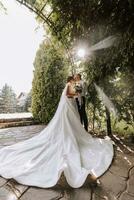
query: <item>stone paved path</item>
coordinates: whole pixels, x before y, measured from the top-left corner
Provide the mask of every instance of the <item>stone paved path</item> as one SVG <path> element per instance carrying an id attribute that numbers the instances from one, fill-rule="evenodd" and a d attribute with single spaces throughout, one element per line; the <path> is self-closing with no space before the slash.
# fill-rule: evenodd
<path id="1" fill-rule="evenodd" d="M 98 183 L 96 187 L 91 184 L 89 177 L 87 179 L 85 183 L 81 188 L 77 189 L 70 188 L 67 184 L 64 176 L 63 175 L 56 186 L 50 189 L 43 189 L 35 187 L 30 187 L 19 184 L 12 179 L 8 180 L 4 179 L 5 178 L 0 177 L 0 200 L 19 200 L 17 199 L 24 200 L 134 200 L 134 154 L 131 150 L 126 148 L 122 145 L 117 146 L 115 142 L 115 157 L 111 166 L 107 172 L 103 176 L 99 178 Z M 0 130 L 0 147 L 8 145 L 27 139 L 31 137 L 42 130 L 45 127 L 41 125 L 31 126 L 3 129 Z"/>

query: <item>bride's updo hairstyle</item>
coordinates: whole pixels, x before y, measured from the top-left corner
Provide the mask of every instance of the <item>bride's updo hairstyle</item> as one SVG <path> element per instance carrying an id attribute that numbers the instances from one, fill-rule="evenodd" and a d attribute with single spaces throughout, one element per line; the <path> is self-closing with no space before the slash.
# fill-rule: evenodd
<path id="1" fill-rule="evenodd" d="M 72 80 L 74 80 L 74 77 L 72 76 L 68 76 L 67 81 L 67 83 L 71 81 Z"/>

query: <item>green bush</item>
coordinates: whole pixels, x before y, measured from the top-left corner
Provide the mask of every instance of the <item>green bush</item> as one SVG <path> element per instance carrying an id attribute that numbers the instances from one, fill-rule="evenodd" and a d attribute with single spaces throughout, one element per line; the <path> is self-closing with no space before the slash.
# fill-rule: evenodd
<path id="1" fill-rule="evenodd" d="M 32 93 L 32 111 L 34 118 L 40 120 L 38 121 L 48 123 L 54 114 L 56 110 L 62 91 L 65 85 L 67 73 L 65 57 L 64 59 L 63 57 L 59 50 L 55 48 L 51 45 L 49 44 L 45 44 L 45 42 L 43 42 L 40 47 L 40 48 L 37 53 L 34 64 L 35 69 L 34 74 Z"/>

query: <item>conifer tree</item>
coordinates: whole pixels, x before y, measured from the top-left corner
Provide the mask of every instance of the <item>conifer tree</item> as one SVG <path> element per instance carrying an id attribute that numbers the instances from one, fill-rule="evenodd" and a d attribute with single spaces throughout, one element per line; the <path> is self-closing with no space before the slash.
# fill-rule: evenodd
<path id="1" fill-rule="evenodd" d="M 5 84 L 2 89 L 1 91 L 0 98 L 0 112 L 3 113 L 12 113 L 16 112 L 16 95 L 12 89 L 11 87 L 6 84 Z"/>
<path id="2" fill-rule="evenodd" d="M 61 95 L 63 89 L 65 85 L 67 72 L 65 59 L 62 54 L 61 54 L 59 49 L 54 48 L 53 46 L 48 43 L 43 42 L 40 47 L 40 48 L 37 53 L 34 64 L 35 69 L 34 74 L 32 93 L 32 108 L 33 116 L 37 119 L 41 121 L 46 123 L 51 119 L 55 112 Z"/>

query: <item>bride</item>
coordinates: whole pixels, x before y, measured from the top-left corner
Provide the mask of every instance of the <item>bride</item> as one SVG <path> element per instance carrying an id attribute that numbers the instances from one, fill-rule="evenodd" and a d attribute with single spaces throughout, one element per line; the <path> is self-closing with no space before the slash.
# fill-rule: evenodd
<path id="1" fill-rule="evenodd" d="M 74 188 L 77 188 L 83 185 L 85 181 L 88 174 L 90 174 L 97 178 L 101 175 L 107 170 L 111 163 L 113 156 L 113 146 L 111 141 L 106 140 L 97 138 L 93 138 L 90 134 L 86 132 L 80 122 L 79 115 L 74 97 L 76 94 L 74 90 L 74 82 L 73 77 L 70 76 L 61 96 L 61 98 L 56 112 L 54 116 L 45 129 L 35 136 L 27 140 L 0 149 L 0 175 L 8 179 L 12 178 L 21 184 L 35 186 L 45 188 L 55 186 L 60 177 L 63 171 L 69 185 Z"/>

